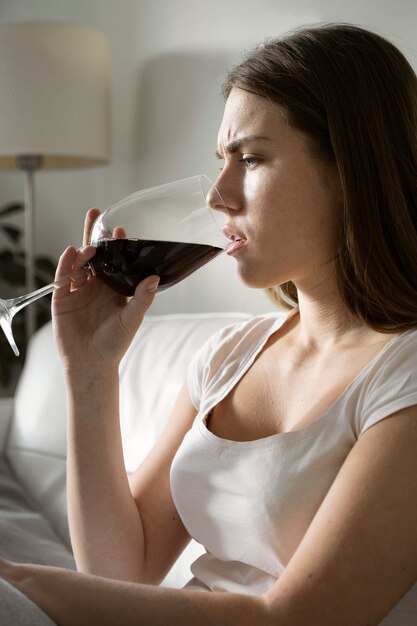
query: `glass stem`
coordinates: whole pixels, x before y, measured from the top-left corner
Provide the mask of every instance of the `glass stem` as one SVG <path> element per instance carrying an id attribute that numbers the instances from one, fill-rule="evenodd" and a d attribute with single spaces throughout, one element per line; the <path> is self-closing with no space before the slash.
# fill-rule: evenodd
<path id="1" fill-rule="evenodd" d="M 55 291 L 64 286 L 65 286 L 78 279 L 89 276 L 91 273 L 87 266 L 74 271 L 69 274 L 41 288 L 28 294 L 17 297 L 9 301 L 11 310 L 13 315 L 31 303 Z"/>

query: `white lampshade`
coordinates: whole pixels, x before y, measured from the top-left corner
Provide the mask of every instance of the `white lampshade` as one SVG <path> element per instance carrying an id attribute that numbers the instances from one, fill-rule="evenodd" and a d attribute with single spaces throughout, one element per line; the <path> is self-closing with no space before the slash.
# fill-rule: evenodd
<path id="1" fill-rule="evenodd" d="M 65 23 L 17 22 L 0 22 L 0 168 L 9 169 L 19 167 L 17 156 L 36 155 L 42 157 L 42 169 L 60 169 L 89 167 L 106 163 L 109 159 L 109 136 L 110 48 L 106 36 L 102 33 L 87 27 Z"/>

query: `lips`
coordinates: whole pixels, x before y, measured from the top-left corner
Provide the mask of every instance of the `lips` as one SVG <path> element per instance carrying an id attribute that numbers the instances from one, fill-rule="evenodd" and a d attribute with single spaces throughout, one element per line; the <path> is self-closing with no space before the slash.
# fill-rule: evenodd
<path id="1" fill-rule="evenodd" d="M 230 241 L 226 248 L 226 254 L 232 254 L 234 253 L 246 244 L 247 240 L 241 234 L 227 226 L 225 226 L 221 229 L 223 233 Z"/>

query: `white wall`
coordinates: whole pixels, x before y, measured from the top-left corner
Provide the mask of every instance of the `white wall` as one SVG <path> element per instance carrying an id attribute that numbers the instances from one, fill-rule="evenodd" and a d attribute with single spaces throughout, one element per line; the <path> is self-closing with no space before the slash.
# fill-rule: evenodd
<path id="1" fill-rule="evenodd" d="M 103 30 L 109 37 L 112 49 L 112 94 L 113 140 L 112 163 L 107 167 L 85 171 L 41 172 L 37 176 L 36 251 L 57 257 L 67 244 L 79 245 L 85 209 L 91 206 L 105 207 L 134 190 L 202 172 L 215 178 L 218 165 L 214 157 L 217 129 L 221 118 L 223 105 L 220 88 L 225 70 L 240 57 L 241 51 L 268 37 L 277 35 L 296 26 L 321 21 L 349 21 L 374 29 L 393 40 L 417 68 L 417 2 L 413 0 L 311 0 L 173 0 L 0 0 L 0 20 L 44 20 L 76 22 Z M 263 293 L 247 289 L 237 283 L 234 273 L 234 261 L 226 257 L 216 260 L 174 289 L 157 297 L 153 312 L 205 310 L 239 310 L 258 312 L 270 309 L 270 305 Z M 2 171 L 0 175 L 0 204 L 23 197 L 23 179 L 20 173 Z"/>

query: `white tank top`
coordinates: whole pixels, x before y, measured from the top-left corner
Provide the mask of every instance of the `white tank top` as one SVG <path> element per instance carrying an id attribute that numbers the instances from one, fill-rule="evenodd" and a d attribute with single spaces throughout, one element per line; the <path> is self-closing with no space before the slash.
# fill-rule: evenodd
<path id="1" fill-rule="evenodd" d="M 194 576 L 187 586 L 203 590 L 224 591 L 258 595 L 270 588 L 281 574 L 294 553 L 351 448 L 366 429 L 398 410 L 417 403 L 417 331 L 408 331 L 393 339 L 361 371 L 326 412 L 304 428 L 251 441 L 240 442 L 222 439 L 210 432 L 206 426 L 206 416 L 219 401 L 224 398 L 248 369 L 267 340 L 282 324 L 288 315 L 282 314 L 258 317 L 225 328 L 218 332 L 200 349 L 190 366 L 188 378 L 189 393 L 198 413 L 191 429 L 186 435 L 173 461 L 171 472 L 171 490 L 176 507 L 189 534 L 207 550 L 193 563 L 191 570 Z M 415 586 L 382 623 L 387 626 L 408 626 L 417 624 L 417 586 Z"/>

